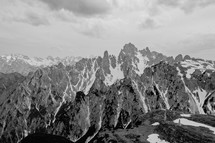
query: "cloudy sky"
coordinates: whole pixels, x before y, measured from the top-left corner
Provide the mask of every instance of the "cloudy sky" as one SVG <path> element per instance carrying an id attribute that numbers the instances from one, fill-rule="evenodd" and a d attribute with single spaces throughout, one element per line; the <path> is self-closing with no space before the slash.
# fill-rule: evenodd
<path id="1" fill-rule="evenodd" d="M 45 57 L 49 55 L 62 57 L 67 56 L 81 56 L 102 55 L 105 49 L 114 54 L 118 54 L 123 45 L 130 42 L 134 44 L 140 49 L 148 47 L 152 50 L 175 56 L 180 53 L 184 54 L 188 54 L 192 56 L 215 60 L 215 0 L 0 0 L 0 55 L 5 54 L 18 53 L 33 56 Z"/>

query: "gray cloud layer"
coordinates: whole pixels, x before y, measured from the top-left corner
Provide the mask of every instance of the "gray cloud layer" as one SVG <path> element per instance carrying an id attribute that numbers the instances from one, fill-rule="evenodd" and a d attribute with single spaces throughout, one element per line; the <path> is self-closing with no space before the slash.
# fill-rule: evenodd
<path id="1" fill-rule="evenodd" d="M 200 7 L 204 7 L 208 6 L 212 4 L 215 4 L 215 1 L 213 0 L 183 0 L 185 1 L 179 0 L 158 0 L 158 5 L 164 5 L 170 7 L 175 7 L 173 8 L 177 7 L 183 10 L 187 13 L 188 13 L 192 12 L 195 8 Z"/>
<path id="2" fill-rule="evenodd" d="M 153 29 L 158 27 L 157 23 L 154 19 L 150 18 L 147 18 L 145 21 L 140 24 L 140 27 L 144 29 Z"/>
<path id="3" fill-rule="evenodd" d="M 3 17 L 2 20 L 12 22 L 26 23 L 34 26 L 48 25 L 50 24 L 48 19 L 45 16 L 37 14 L 37 13 L 30 12 L 26 12 L 24 16 L 20 17 L 13 16 L 11 17 Z"/>
<path id="4" fill-rule="evenodd" d="M 23 19 L 23 22 L 26 22 L 30 24 L 35 26 L 44 25 L 49 25 L 49 22 L 47 18 L 43 16 L 38 15 L 34 13 L 27 13 L 26 15 L 26 19 Z"/>
<path id="5" fill-rule="evenodd" d="M 51 9 L 56 10 L 58 10 L 63 9 L 68 10 L 78 15 L 89 16 L 94 15 L 98 15 L 107 13 L 110 9 L 110 7 L 109 3 L 105 0 L 38 0 L 41 1 L 48 5 Z"/>

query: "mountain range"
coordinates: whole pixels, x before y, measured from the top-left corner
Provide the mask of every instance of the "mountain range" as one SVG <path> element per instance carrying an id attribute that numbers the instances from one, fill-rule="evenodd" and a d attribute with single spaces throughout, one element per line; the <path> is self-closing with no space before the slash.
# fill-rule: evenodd
<path id="1" fill-rule="evenodd" d="M 61 140 L 58 142 L 88 142 L 97 143 L 133 142 L 144 143 L 148 142 L 153 143 L 159 142 L 166 143 L 177 143 L 192 142 L 211 143 L 215 142 L 215 61 L 206 60 L 179 55 L 175 57 L 169 57 L 155 51 L 151 51 L 147 48 L 140 50 L 136 48 L 133 44 L 129 43 L 123 47 L 118 56 L 112 55 L 105 51 L 103 56 L 88 58 L 70 57 L 63 59 L 50 57 L 46 59 L 30 58 L 21 55 L 5 56 L 1 56 L 0 61 L 0 100 L 0 142 L 7 143 L 18 143 L 33 142 L 39 138 L 43 143 L 54 138 Z"/>
<path id="2" fill-rule="evenodd" d="M 0 72 L 5 73 L 10 73 L 17 72 L 21 74 L 26 76 L 29 72 L 32 72 L 39 68 L 55 65 L 59 63 L 63 63 L 65 65 L 73 65 L 73 64 L 81 59 L 81 57 L 71 57 L 73 56 L 62 58 L 56 57 L 56 58 L 49 56 L 47 58 L 29 57 L 24 55 L 18 54 L 13 54 L 9 55 L 4 55 L 0 56 Z"/>

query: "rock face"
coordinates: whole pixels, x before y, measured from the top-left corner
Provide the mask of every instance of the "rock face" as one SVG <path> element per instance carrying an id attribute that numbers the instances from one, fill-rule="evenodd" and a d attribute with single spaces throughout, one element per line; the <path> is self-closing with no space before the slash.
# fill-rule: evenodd
<path id="1" fill-rule="evenodd" d="M 147 48 L 139 51 L 133 44 L 130 43 L 125 45 L 117 57 L 111 55 L 106 51 L 102 57 L 90 58 L 84 58 L 72 65 L 66 65 L 61 63 L 48 67 L 41 68 L 29 74 L 25 77 L 16 75 L 12 78 L 6 79 L 10 81 L 6 84 L 5 80 L 0 80 L 2 85 L 4 84 L 6 88 L 1 88 L 0 113 L 0 142 L 10 142 L 14 143 L 20 141 L 29 135 L 39 133 L 56 135 L 64 137 L 73 142 L 97 142 L 105 136 L 107 131 L 112 131 L 136 128 L 143 125 L 143 121 L 141 117 L 160 110 L 168 110 L 169 114 L 178 113 L 207 114 L 214 114 L 215 104 L 215 81 L 215 73 L 214 62 L 210 62 L 202 60 L 186 58 L 187 59 L 179 58 L 167 57 L 160 53 L 152 52 Z M 16 84 L 10 84 L 15 78 Z M 7 86 L 10 86 L 9 91 Z"/>
<path id="2" fill-rule="evenodd" d="M 24 80 L 24 76 L 20 75 L 22 74 L 16 73 L 12 73 L 8 74 L 0 73 L 0 84 L 1 82 L 0 87 L 0 94 L 1 96 L 3 92 L 10 89 L 12 86 L 17 85 L 15 84 Z"/>

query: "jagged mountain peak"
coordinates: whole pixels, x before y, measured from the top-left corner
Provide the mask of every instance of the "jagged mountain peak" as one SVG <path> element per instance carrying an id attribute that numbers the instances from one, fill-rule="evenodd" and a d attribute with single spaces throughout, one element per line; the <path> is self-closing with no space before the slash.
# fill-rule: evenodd
<path id="1" fill-rule="evenodd" d="M 119 67 L 122 69 L 126 65 L 122 64 L 126 61 L 137 71 L 139 70 L 139 75 L 147 65 L 150 66 L 158 63 L 163 60 L 165 60 L 169 62 L 170 63 L 174 63 L 175 61 L 172 57 L 168 57 L 160 53 L 158 53 L 154 51 L 150 51 L 148 47 L 144 49 L 140 50 L 137 49 L 134 44 L 131 43 L 125 44 L 118 56 L 110 55 L 107 50 L 106 52 L 105 50 L 103 57 L 99 57 L 87 58 L 85 59 L 97 59 L 97 61 L 98 65 L 102 64 L 105 69 L 105 74 L 110 74 L 109 68 L 113 68 L 114 70 L 117 65 L 124 65 Z M 27 56 L 16 54 L 18 55 L 12 54 L 14 55 L 2 56 L 0 58 L 1 68 L 0 72 L 8 73 L 9 72 L 18 72 L 24 75 L 28 75 L 28 72 L 35 71 L 37 68 L 42 67 L 49 66 L 60 63 L 60 62 L 64 64 L 65 65 L 73 65 L 81 59 L 83 58 L 79 57 L 75 57 L 69 56 L 64 58 L 54 57 L 49 56 L 46 58 L 40 58 L 36 57 L 32 58 Z M 182 60 L 182 58 L 176 58 L 177 62 L 178 60 Z M 186 57 L 187 60 L 190 57 Z"/>
<path id="2" fill-rule="evenodd" d="M 164 119 L 157 118 L 156 121 L 162 121 L 160 124 L 164 123 L 172 126 L 172 114 L 177 114 L 177 118 L 181 113 L 198 114 L 215 114 L 215 87 L 214 83 L 215 79 L 215 70 L 214 63 L 203 60 L 183 57 L 182 55 L 176 60 L 172 57 L 168 57 L 160 53 L 151 51 L 147 48 L 139 51 L 133 44 L 130 43 L 125 45 L 117 57 L 112 55 L 105 51 L 104 55 L 92 58 L 83 58 L 70 65 L 65 64 L 60 62 L 51 66 L 40 67 L 26 77 L 22 76 L 16 76 L 13 78 L 0 79 L 2 92 L 0 106 L 0 142 L 11 142 L 11 133 L 15 136 L 13 142 L 19 141 L 28 135 L 40 132 L 62 136 L 74 142 L 86 142 L 97 139 L 105 130 L 132 129 L 140 125 L 149 126 L 148 121 L 151 125 L 151 113 L 157 112 L 161 110 L 163 118 L 163 113 L 167 112 Z M 7 82 L 12 84 L 9 88 Z M 13 85 L 15 79 L 17 83 Z"/>
<path id="3" fill-rule="evenodd" d="M 127 44 L 126 43 L 121 51 L 126 53 L 129 54 L 134 55 L 136 51 L 137 53 L 138 50 L 135 46 L 134 44 L 130 43 Z"/>

